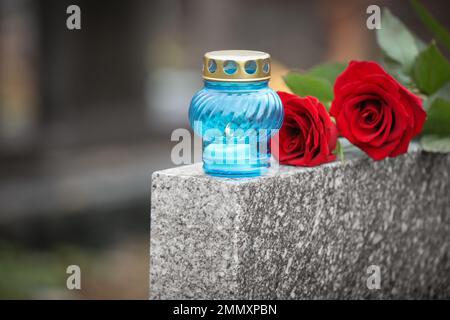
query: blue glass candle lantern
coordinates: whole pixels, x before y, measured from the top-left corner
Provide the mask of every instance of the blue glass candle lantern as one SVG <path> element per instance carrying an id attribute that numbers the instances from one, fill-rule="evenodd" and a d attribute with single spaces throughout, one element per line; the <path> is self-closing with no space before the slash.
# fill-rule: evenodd
<path id="1" fill-rule="evenodd" d="M 195 94 L 191 102 L 189 113 L 189 120 L 196 134 L 202 137 L 203 143 L 203 168 L 207 174 L 226 177 L 250 177 L 260 175 L 267 171 L 271 159 L 270 138 L 280 129 L 283 119 L 283 110 L 281 102 L 277 94 L 267 85 L 270 78 L 270 54 L 256 51 L 232 50 L 209 52 L 205 54 L 203 68 L 204 88 Z"/>

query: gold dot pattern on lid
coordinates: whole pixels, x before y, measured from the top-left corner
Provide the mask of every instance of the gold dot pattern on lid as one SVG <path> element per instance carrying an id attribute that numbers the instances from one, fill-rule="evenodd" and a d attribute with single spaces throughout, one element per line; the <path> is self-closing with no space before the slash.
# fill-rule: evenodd
<path id="1" fill-rule="evenodd" d="M 203 78 L 207 80 L 216 81 L 228 81 L 232 82 L 255 81 L 270 80 L 270 55 L 266 53 L 258 51 L 240 50 L 224 50 L 222 51 L 214 51 L 206 53 L 203 60 Z"/>

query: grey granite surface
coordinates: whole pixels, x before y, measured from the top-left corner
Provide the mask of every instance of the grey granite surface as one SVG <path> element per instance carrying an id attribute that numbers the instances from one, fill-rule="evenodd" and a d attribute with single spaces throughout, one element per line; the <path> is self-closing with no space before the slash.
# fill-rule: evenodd
<path id="1" fill-rule="evenodd" d="M 358 154 L 343 162 L 336 162 L 313 168 L 278 167 L 273 169 L 267 176 L 253 179 L 237 180 L 215 178 L 204 175 L 199 164 L 155 172 L 152 178 L 151 235 L 150 260 L 150 299 L 265 299 L 347 298 L 450 298 L 450 156 L 412 150 L 407 155 L 376 162 Z M 380 289 L 369 289 L 365 283 L 371 274 L 366 271 L 372 264 L 380 267 Z"/>

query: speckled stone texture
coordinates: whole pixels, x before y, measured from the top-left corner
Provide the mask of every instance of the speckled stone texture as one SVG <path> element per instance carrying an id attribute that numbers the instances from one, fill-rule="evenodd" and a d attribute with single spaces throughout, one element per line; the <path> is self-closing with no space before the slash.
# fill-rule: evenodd
<path id="1" fill-rule="evenodd" d="M 220 179 L 207 176 L 203 173 L 200 164 L 155 172 L 152 179 L 151 240 L 150 257 L 150 299 L 225 299 L 408 298 L 450 298 L 450 156 L 424 153 L 416 150 L 397 158 L 375 162 L 363 156 L 314 168 L 281 167 L 260 178 L 243 180 Z M 381 289 L 367 289 L 367 268 L 371 265 L 379 265 L 381 273 Z"/>

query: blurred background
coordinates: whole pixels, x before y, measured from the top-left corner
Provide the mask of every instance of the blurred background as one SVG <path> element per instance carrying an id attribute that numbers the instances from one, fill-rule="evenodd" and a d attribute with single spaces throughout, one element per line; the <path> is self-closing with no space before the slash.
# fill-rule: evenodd
<path id="1" fill-rule="evenodd" d="M 143 299 L 148 298 L 148 276 L 151 172 L 173 166 L 169 153 L 175 144 L 169 137 L 175 128 L 189 128 L 187 114 L 190 98 L 201 86 L 201 57 L 207 51 L 225 49 L 248 49 L 270 52 L 274 61 L 272 86 L 277 89 L 283 88 L 281 76 L 289 68 L 306 69 L 325 61 L 347 61 L 351 59 L 376 59 L 380 56 L 375 41 L 375 32 L 366 28 L 366 7 L 371 4 L 386 6 L 425 41 L 431 38 L 418 19 L 407 1 L 331 0 L 310 1 L 302 0 L 174 0 L 156 1 L 130 0 L 126 1 L 0 0 L 0 299 L 31 298 L 79 299 L 120 298 Z M 445 26 L 449 27 L 450 2 L 445 0 L 421 1 Z M 66 267 L 72 264 L 80 265 L 82 275 L 82 290 L 66 290 Z M 67 30 L 67 6 L 75 4 L 81 8 L 81 30 Z"/>

